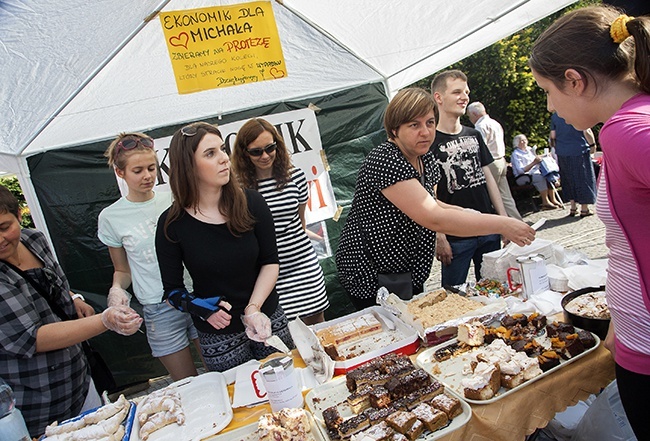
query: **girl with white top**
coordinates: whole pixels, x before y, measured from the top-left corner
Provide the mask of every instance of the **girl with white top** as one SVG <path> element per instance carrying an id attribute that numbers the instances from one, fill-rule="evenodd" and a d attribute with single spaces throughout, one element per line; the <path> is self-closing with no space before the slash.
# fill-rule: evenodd
<path id="1" fill-rule="evenodd" d="M 153 139 L 141 133 L 120 134 L 110 145 L 105 155 L 118 176 L 124 180 L 128 187 L 128 194 L 100 212 L 98 224 L 98 237 L 109 249 L 109 253 L 114 266 L 113 282 L 108 295 L 108 306 L 130 304 L 130 294 L 125 290 L 132 284 L 136 298 L 143 306 L 148 341 L 152 351 L 152 355 L 160 360 L 174 381 L 190 376 L 196 376 L 197 372 L 189 346 L 190 340 L 198 347 L 198 335 L 189 316 L 180 312 L 163 300 L 163 287 L 155 251 L 155 231 L 159 215 L 171 205 L 172 197 L 171 192 L 154 192 L 158 171 L 158 164 Z"/>

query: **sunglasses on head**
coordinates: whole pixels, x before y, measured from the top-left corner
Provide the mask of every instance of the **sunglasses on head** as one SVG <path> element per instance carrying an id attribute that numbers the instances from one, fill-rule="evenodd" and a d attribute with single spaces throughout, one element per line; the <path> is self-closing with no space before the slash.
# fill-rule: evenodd
<path id="1" fill-rule="evenodd" d="M 128 151 L 136 148 L 138 144 L 146 148 L 154 148 L 154 141 L 150 138 L 131 137 L 123 139 L 118 142 L 116 148 L 115 153 L 116 157 L 120 150 Z"/>
<path id="2" fill-rule="evenodd" d="M 216 127 L 207 123 L 201 122 L 197 122 L 199 123 L 193 123 L 188 125 L 181 128 L 180 131 L 183 136 L 190 137 L 195 136 L 200 128 L 203 127 L 209 126 L 213 128 Z"/>
<path id="3" fill-rule="evenodd" d="M 257 148 L 247 149 L 247 153 L 251 156 L 257 157 L 262 156 L 264 152 L 265 152 L 270 155 L 272 153 L 277 149 L 277 143 L 274 142 L 262 148 Z"/>

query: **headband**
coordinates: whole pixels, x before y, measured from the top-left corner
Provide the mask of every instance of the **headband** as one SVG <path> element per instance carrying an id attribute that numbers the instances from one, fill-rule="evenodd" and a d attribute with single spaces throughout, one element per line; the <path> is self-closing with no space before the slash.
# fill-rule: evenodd
<path id="1" fill-rule="evenodd" d="M 614 20 L 610 26 L 610 35 L 614 42 L 618 44 L 622 43 L 626 39 L 630 36 L 627 27 L 627 23 L 635 17 L 630 17 L 626 15 L 622 14 Z"/>

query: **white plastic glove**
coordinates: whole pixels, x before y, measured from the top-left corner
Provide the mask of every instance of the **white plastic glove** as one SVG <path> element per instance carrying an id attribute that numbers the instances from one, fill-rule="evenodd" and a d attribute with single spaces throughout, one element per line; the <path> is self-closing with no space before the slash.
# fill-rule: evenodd
<path id="1" fill-rule="evenodd" d="M 242 315 L 241 318 L 244 325 L 246 334 L 250 340 L 260 342 L 265 342 L 272 334 L 271 320 L 263 313 L 261 312 L 256 312 L 249 315 Z"/>
<path id="2" fill-rule="evenodd" d="M 120 287 L 111 287 L 108 294 L 107 299 L 107 304 L 109 307 L 114 306 L 129 306 L 131 298 L 130 293 Z"/>
<path id="3" fill-rule="evenodd" d="M 119 334 L 127 336 L 133 334 L 138 331 L 143 320 L 136 311 L 126 306 L 111 306 L 102 312 L 101 317 L 102 322 L 106 328 Z"/>

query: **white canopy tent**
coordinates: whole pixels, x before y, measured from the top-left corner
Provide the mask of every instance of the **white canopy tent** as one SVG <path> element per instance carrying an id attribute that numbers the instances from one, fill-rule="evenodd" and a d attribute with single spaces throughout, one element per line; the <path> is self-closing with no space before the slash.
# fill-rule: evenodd
<path id="1" fill-rule="evenodd" d="M 311 104 L 322 105 L 317 117 L 322 141 L 330 157 L 332 186 L 346 197 L 351 197 L 357 165 L 382 135 L 380 118 L 387 99 L 403 88 L 568 5 L 576 0 L 454 0 L 429 2 L 420 0 L 279 0 L 272 3 L 288 75 L 281 79 L 179 95 L 157 12 L 242 3 L 235 0 L 0 0 L 0 171 L 17 174 L 37 227 L 48 236 L 73 288 L 101 306 L 114 270 L 105 246 L 96 238 L 98 212 L 118 197 L 113 175 L 101 155 L 108 141 L 120 132 L 141 131 L 156 136 L 168 136 L 184 122 L 200 120 L 216 121 L 222 114 L 224 122 L 256 115 L 269 115 Z M 116 376 L 126 382 L 165 374 L 154 366 L 143 336 L 136 335 L 118 343 L 106 333 L 92 342 L 105 356 Z M 332 314 L 343 314 L 349 301 L 337 281 L 333 259 L 322 259 Z M 334 242 L 341 223 L 328 221 Z"/>
<path id="2" fill-rule="evenodd" d="M 17 173 L 38 227 L 46 230 L 35 193 L 30 185 L 26 158 L 46 150 L 74 146 L 110 138 L 122 131 L 143 131 L 244 110 L 278 102 L 328 94 L 365 84 L 382 82 L 388 98 L 404 87 L 465 57 L 570 4 L 576 0 L 452 0 L 443 2 L 368 0 L 284 0 L 272 3 L 288 71 L 287 78 L 184 95 L 178 94 L 157 12 L 239 3 L 233 0 L 214 2 L 203 0 L 5 0 L 0 3 L 0 51 L 2 55 L 0 93 L 0 171 Z"/>

